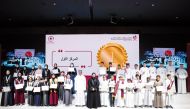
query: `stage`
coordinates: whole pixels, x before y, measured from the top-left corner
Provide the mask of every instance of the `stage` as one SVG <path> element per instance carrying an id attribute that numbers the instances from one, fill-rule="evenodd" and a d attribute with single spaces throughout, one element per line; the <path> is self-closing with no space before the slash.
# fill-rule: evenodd
<path id="1" fill-rule="evenodd" d="M 0 106 L 0 109 L 37 109 L 35 108 L 42 109 L 61 109 L 65 108 L 70 109 L 89 109 L 85 106 L 86 107 L 75 107 L 74 105 L 68 106 L 63 105 L 65 104 L 59 103 L 58 106 L 37 106 L 39 107 L 35 106 L 28 106 L 28 104 L 17 106 L 12 106 L 4 107 Z M 176 94 L 174 97 L 174 102 L 173 109 L 190 109 L 190 93 L 186 94 Z M 126 109 L 126 108 L 114 107 L 102 107 L 98 109 L 119 109 L 117 108 L 122 109 Z M 142 107 L 144 108 L 135 108 L 137 109 L 157 109 L 155 108 L 146 108 Z M 135 109 L 133 108 L 127 108 L 128 109 Z M 0 99 L 1 97 L 1 92 L 0 94 Z M 167 108 L 162 108 L 165 109 Z M 27 103 L 27 100 L 26 101 Z M 74 101 L 73 102 L 74 104 Z"/>

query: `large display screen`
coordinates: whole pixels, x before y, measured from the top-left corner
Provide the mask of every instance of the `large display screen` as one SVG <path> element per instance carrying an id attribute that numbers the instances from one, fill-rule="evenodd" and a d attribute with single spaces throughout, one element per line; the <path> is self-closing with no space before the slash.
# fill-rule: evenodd
<path id="1" fill-rule="evenodd" d="M 75 67 L 78 69 L 82 69 L 85 75 L 91 75 L 92 72 L 98 72 L 99 67 L 98 67 L 101 62 L 104 62 L 106 67 L 108 67 L 108 62 L 112 62 L 115 67 L 119 64 L 124 67 L 125 63 L 130 63 L 132 66 L 139 63 L 139 35 L 137 34 L 83 34 L 71 35 L 73 34 L 67 35 L 59 35 L 49 34 L 51 35 L 46 35 L 46 63 L 50 66 L 48 67 L 52 68 L 54 63 L 57 63 L 59 68 L 67 72 L 68 67 L 70 63 L 74 63 Z"/>

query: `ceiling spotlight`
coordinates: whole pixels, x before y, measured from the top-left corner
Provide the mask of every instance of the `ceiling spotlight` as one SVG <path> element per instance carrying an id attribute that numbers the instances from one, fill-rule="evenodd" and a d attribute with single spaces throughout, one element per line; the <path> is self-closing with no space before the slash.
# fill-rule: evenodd
<path id="1" fill-rule="evenodd" d="M 53 2 L 53 6 L 56 6 L 56 2 Z"/>
<path id="2" fill-rule="evenodd" d="M 156 5 L 154 4 L 150 5 L 153 7 Z"/>
<path id="3" fill-rule="evenodd" d="M 113 24 L 117 24 L 118 23 L 118 19 L 116 15 L 111 15 L 110 19 L 110 23 Z"/>
<path id="4" fill-rule="evenodd" d="M 74 20 L 72 15 L 68 15 L 66 18 L 67 25 L 70 25 L 74 24 Z"/>
<path id="5" fill-rule="evenodd" d="M 8 18 L 8 21 L 11 22 L 12 20 L 12 18 Z"/>

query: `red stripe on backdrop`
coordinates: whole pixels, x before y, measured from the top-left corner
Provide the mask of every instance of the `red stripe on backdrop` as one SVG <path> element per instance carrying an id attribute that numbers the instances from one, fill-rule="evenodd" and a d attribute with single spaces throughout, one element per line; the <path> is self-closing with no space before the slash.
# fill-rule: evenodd
<path id="1" fill-rule="evenodd" d="M 186 51 L 187 55 L 187 67 L 188 65 L 187 70 L 188 74 L 187 83 L 187 91 L 190 92 L 190 42 L 189 44 L 188 42 Z"/>

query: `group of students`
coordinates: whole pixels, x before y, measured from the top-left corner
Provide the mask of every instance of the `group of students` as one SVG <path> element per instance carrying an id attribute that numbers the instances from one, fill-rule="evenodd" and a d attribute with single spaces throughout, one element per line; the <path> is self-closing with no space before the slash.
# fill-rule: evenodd
<path id="1" fill-rule="evenodd" d="M 73 67 L 74 70 L 71 72 L 67 72 L 67 75 L 64 71 L 60 71 L 59 67 L 57 69 L 57 64 L 55 62 L 54 67 L 51 72 L 48 68 L 48 65 L 45 65 L 45 69 L 43 69 L 39 64 L 38 69 L 35 70 L 34 67 L 30 71 L 26 71 L 26 67 L 22 69 L 19 68 L 18 63 L 16 66 L 13 73 L 10 72 L 10 70 L 6 70 L 6 74 L 3 78 L 2 83 L 2 92 L 1 106 L 23 105 L 25 104 L 25 93 L 27 93 L 27 100 L 28 105 L 35 106 L 54 106 L 58 105 L 58 101 L 62 102 L 63 104 L 68 105 L 72 104 L 72 94 L 74 94 L 74 80 L 72 80 L 76 77 L 77 71 L 76 73 L 76 68 L 74 68 L 74 64 L 72 62 L 70 67 Z M 81 75 L 80 71 L 79 69 L 79 75 Z"/>
<path id="2" fill-rule="evenodd" d="M 86 77 L 82 74 L 82 70 L 78 70 L 78 75 L 73 63 L 69 67 L 74 69 L 66 73 L 57 68 L 57 64 L 54 64 L 54 68 L 50 71 L 47 64 L 43 70 L 40 65 L 36 71 L 33 67 L 30 72 L 26 72 L 26 67 L 22 71 L 17 65 L 15 69 L 13 74 L 7 69 L 6 74 L 3 78 L 3 90 L 1 104 L 2 106 L 21 105 L 25 104 L 25 97 L 24 93 L 27 92 L 28 99 L 28 104 L 32 106 L 54 106 L 58 105 L 58 101 L 68 106 L 72 104 L 73 97 L 74 97 L 76 106 L 85 106 L 85 105 L 89 108 L 95 108 L 103 106 L 108 107 L 108 106 L 113 107 L 153 107 L 160 108 L 165 107 L 172 107 L 173 96 L 176 92 L 175 81 L 175 76 L 177 77 L 178 89 L 178 93 L 186 93 L 186 79 L 188 76 L 187 71 L 184 69 L 182 63 L 177 71 L 170 60 L 168 67 L 167 65 L 166 69 L 161 63 L 159 68 L 154 67 L 154 63 L 153 62 L 149 68 L 144 63 L 140 70 L 137 64 L 134 65 L 134 69 L 130 68 L 130 64 L 128 63 L 124 66 L 118 65 L 115 71 L 110 69 L 113 69 L 112 63 L 110 62 L 108 67 L 105 72 L 97 75 L 97 73 L 92 73 L 92 77 L 88 81 L 86 84 Z M 106 67 L 102 61 L 100 68 Z M 87 91 L 87 97 L 84 95 Z"/>
<path id="3" fill-rule="evenodd" d="M 128 62 L 125 67 L 121 67 L 121 65 L 118 65 L 116 71 L 109 69 L 113 69 L 112 63 L 110 62 L 108 67 L 106 73 L 102 75 L 99 75 L 100 86 L 101 104 L 101 105 L 106 106 L 115 106 L 113 105 L 120 107 L 130 107 L 128 108 L 137 107 L 152 107 L 159 108 L 168 107 L 166 108 L 172 107 L 173 99 L 173 95 L 176 93 L 175 76 L 177 77 L 177 86 L 178 91 L 177 93 L 181 94 L 185 94 L 186 92 L 186 79 L 188 76 L 188 74 L 184 67 L 181 63 L 179 69 L 176 70 L 174 66 L 172 65 L 172 61 L 168 61 L 168 66 L 165 68 L 161 63 L 159 67 L 160 68 L 156 68 L 152 62 L 149 68 L 148 68 L 144 62 L 143 66 L 139 69 L 137 64 L 134 65 L 134 69 L 130 68 L 130 64 Z M 104 63 L 102 62 L 100 67 L 104 67 Z M 114 77 L 116 78 L 115 80 L 114 82 Z"/>

